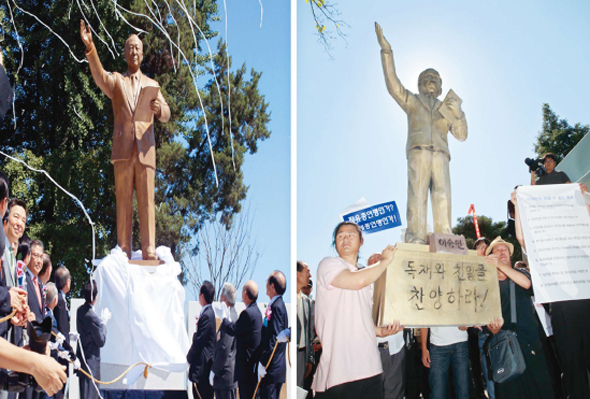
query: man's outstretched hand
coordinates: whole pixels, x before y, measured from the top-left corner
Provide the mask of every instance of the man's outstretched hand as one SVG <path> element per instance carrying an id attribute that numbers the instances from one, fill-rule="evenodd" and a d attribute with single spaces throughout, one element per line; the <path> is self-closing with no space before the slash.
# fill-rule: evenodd
<path id="1" fill-rule="evenodd" d="M 382 50 L 388 51 L 392 51 L 392 50 L 390 45 L 386 39 L 383 34 L 382 28 L 380 26 L 376 21 L 375 24 L 375 29 L 377 36 L 378 41 L 380 46 Z"/>
<path id="2" fill-rule="evenodd" d="M 91 48 L 93 44 L 92 34 L 90 29 L 81 18 L 80 23 L 80 32 L 81 38 L 87 49 L 87 50 Z"/>

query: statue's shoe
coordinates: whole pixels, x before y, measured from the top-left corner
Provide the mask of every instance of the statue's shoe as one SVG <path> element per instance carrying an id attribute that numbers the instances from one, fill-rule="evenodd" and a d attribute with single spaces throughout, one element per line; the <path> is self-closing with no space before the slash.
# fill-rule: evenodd
<path id="1" fill-rule="evenodd" d="M 146 260 L 158 260 L 158 258 L 155 251 L 153 247 L 148 247 L 146 251 L 143 254 L 143 259 Z"/>

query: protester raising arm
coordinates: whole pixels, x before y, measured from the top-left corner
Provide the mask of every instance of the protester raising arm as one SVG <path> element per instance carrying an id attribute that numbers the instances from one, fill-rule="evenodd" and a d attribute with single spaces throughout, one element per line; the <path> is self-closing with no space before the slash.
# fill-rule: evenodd
<path id="1" fill-rule="evenodd" d="M 392 245 L 388 245 L 383 251 L 381 257 L 381 261 L 369 267 L 354 271 L 344 270 L 337 275 L 333 280 L 331 284 L 335 287 L 343 289 L 359 290 L 375 282 L 393 261 L 393 257 L 397 249 Z"/>
<path id="2" fill-rule="evenodd" d="M 514 269 L 509 265 L 506 264 L 502 261 L 500 256 L 495 254 L 491 254 L 486 257 L 487 263 L 493 265 L 507 276 L 511 280 L 515 283 L 524 288 L 528 290 L 531 286 L 531 280 L 524 274 Z"/>
<path id="3" fill-rule="evenodd" d="M 399 320 L 394 320 L 393 323 L 387 326 L 375 326 L 375 330 L 376 336 L 381 338 L 389 336 L 397 333 L 403 330 L 406 327 L 402 325 Z M 368 266 L 373 266 L 377 263 L 382 261 L 382 254 L 374 253 L 368 260 Z"/>
<path id="4" fill-rule="evenodd" d="M 379 351 L 376 341 L 376 335 L 390 335 L 400 328 L 398 323 L 383 327 L 376 327 L 372 316 L 373 290 L 371 286 L 382 274 L 391 263 L 396 249 L 391 245 L 383 250 L 381 262 L 363 269 L 358 267 L 359 251 L 363 244 L 362 229 L 356 223 L 345 221 L 337 225 L 333 234 L 333 241 L 338 257 L 326 257 L 318 265 L 315 310 L 315 321 L 316 331 L 322 344 L 322 352 L 312 386 L 314 392 L 340 397 L 342 390 L 363 393 L 355 396 L 356 399 L 372 399 L 382 397 L 383 391 L 381 376 L 383 370 Z"/>

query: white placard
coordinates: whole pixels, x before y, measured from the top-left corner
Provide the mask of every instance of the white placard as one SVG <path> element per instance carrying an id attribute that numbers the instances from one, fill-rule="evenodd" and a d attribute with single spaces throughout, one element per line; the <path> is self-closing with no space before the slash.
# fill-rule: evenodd
<path id="1" fill-rule="evenodd" d="M 553 335 L 553 331 L 551 322 L 551 318 L 545 310 L 544 305 L 536 302 L 534 297 L 532 297 L 532 302 L 546 335 L 548 337 Z"/>
<path id="2" fill-rule="evenodd" d="M 590 217 L 581 191 L 578 184 L 560 184 L 558 185 L 522 186 L 517 189 L 518 204 L 535 295 L 536 303 L 543 303 L 590 298 Z"/>

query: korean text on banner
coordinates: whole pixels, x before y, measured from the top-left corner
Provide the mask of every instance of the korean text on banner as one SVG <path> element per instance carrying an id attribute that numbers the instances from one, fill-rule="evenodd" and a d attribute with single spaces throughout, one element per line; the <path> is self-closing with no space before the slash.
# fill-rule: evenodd
<path id="1" fill-rule="evenodd" d="M 518 204 L 534 290 L 537 303 L 543 303 L 590 298 L 590 217 L 578 184 L 561 184 L 559 185 L 524 186 L 518 188 L 517 193 Z"/>
<path id="2" fill-rule="evenodd" d="M 401 226 L 401 220 L 397 206 L 395 201 L 388 202 L 358 210 L 342 215 L 343 220 L 357 223 L 360 226 L 364 233 L 372 233 L 396 227 Z"/>
<path id="3" fill-rule="evenodd" d="M 410 327 L 425 326 L 461 326 L 488 325 L 494 318 L 502 316 L 500 304 L 499 284 L 495 267 L 486 263 L 484 257 L 469 255 L 461 255 L 416 251 L 412 247 L 429 247 L 413 244 L 399 244 L 393 262 L 388 267 L 386 271 L 375 284 L 373 316 L 377 325 L 386 325 L 397 319 L 402 324 Z"/>

